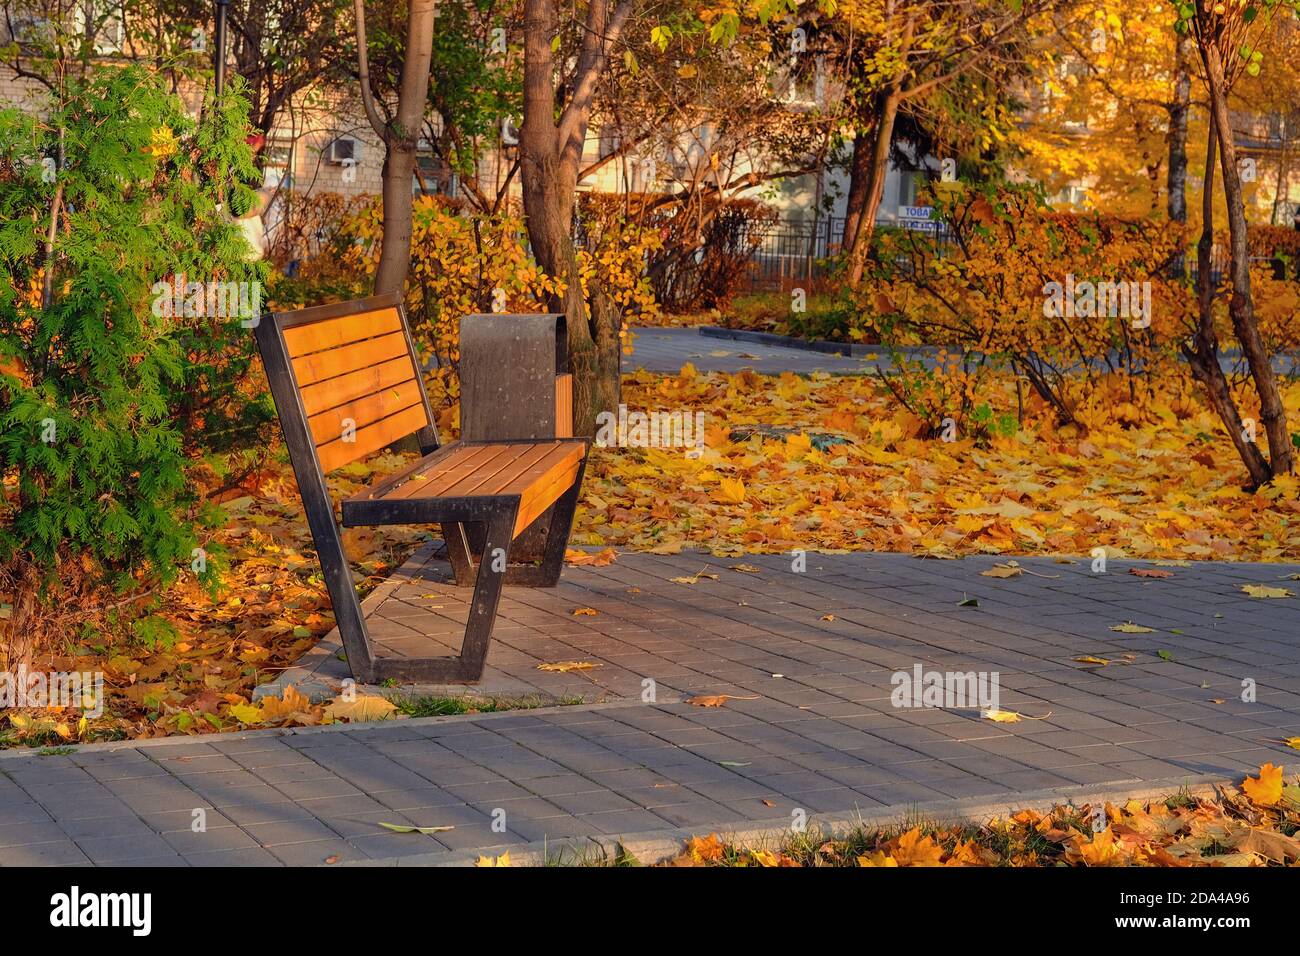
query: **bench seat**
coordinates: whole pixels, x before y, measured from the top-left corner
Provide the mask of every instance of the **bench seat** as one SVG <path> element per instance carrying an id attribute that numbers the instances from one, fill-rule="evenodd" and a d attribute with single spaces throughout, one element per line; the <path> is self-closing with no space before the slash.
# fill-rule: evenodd
<path id="1" fill-rule="evenodd" d="M 342 502 L 342 523 L 346 527 L 382 524 L 468 521 L 482 514 L 482 502 L 518 499 L 511 537 L 515 538 L 573 486 L 588 451 L 585 440 L 557 440 L 553 441 L 458 443 L 446 445 L 393 475 Z"/>

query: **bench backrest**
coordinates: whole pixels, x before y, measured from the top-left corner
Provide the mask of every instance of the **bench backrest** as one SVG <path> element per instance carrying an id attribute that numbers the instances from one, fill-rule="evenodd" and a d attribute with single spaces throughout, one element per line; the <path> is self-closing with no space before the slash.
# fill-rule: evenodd
<path id="1" fill-rule="evenodd" d="M 424 454 L 439 446 L 438 436 L 399 295 L 395 294 L 265 316 L 257 327 L 258 344 L 296 471 L 301 458 L 311 457 L 321 473 L 328 473 L 415 433 Z"/>
<path id="2" fill-rule="evenodd" d="M 565 317 L 561 314 L 517 314 L 495 313 L 464 316 L 459 327 L 461 441 L 511 441 L 542 440 L 573 437 L 573 378 L 569 368 Z"/>

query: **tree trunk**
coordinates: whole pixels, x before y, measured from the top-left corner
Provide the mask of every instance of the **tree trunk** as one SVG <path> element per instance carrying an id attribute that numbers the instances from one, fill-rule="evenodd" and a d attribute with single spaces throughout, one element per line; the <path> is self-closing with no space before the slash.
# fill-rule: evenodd
<path id="1" fill-rule="evenodd" d="M 865 206 L 869 187 L 874 129 L 869 128 L 859 129 L 855 136 L 849 170 L 849 188 L 846 199 L 846 212 L 841 244 L 841 251 L 847 254 L 853 247 L 855 242 L 862 213 Z"/>
<path id="2" fill-rule="evenodd" d="M 564 283 L 564 292 L 549 296 L 548 307 L 565 315 L 571 368 L 574 376 L 574 434 L 594 435 L 597 414 L 617 407 L 620 388 L 619 371 L 621 313 L 594 279 L 591 284 L 592 307 L 590 311 L 583 293 L 572 234 L 575 187 L 586 130 L 586 112 L 581 108 L 562 130 L 555 122 L 556 97 L 552 48 L 557 23 L 556 0 L 524 0 L 524 115 L 520 138 L 520 170 L 526 222 L 532 253 L 543 273 Z M 591 0 L 586 25 L 586 38 L 607 37 L 606 0 Z M 588 44 L 598 40 L 585 39 L 578 72 L 593 85 L 593 74 L 603 69 L 604 52 L 595 52 Z"/>
<path id="3" fill-rule="evenodd" d="M 866 199 L 849 255 L 848 278 L 849 287 L 856 289 L 860 284 L 880 205 L 888 169 L 888 160 L 893 128 L 901 98 L 901 81 L 895 81 L 883 96 L 872 147 L 871 160 Z"/>
<path id="4" fill-rule="evenodd" d="M 1228 214 L 1233 292 L 1229 304 L 1229 311 L 1234 329 L 1250 368 L 1260 403 L 1260 416 L 1269 444 L 1269 457 L 1272 475 L 1287 473 L 1293 471 L 1293 450 L 1287 425 L 1285 409 L 1276 380 L 1270 355 L 1265 347 L 1255 315 L 1251 288 L 1247 228 L 1241 184 L 1228 108 L 1226 83 L 1217 45 L 1206 41 L 1202 48 L 1202 55 L 1206 68 L 1206 78 L 1222 161 L 1221 172 Z"/>
<path id="5" fill-rule="evenodd" d="M 1193 42 L 1190 35 L 1184 34 L 1178 38 L 1176 49 L 1176 67 L 1174 89 L 1174 97 L 1169 110 L 1169 161 L 1167 179 L 1167 212 L 1170 221 L 1184 223 L 1187 219 L 1186 188 L 1187 166 L 1187 144 L 1191 86 L 1190 63 Z M 1179 263 L 1181 275 L 1181 254 Z"/>
<path id="6" fill-rule="evenodd" d="M 1270 216 L 1270 224 L 1280 225 L 1279 219 L 1282 207 L 1289 200 L 1290 190 L 1290 142 L 1288 116 L 1284 113 L 1281 117 L 1281 143 L 1278 154 L 1274 200 Z"/>
<path id="7" fill-rule="evenodd" d="M 1219 416 L 1246 468 L 1253 486 L 1265 484 L 1272 477 L 1268 462 L 1263 457 L 1256 443 L 1247 440 L 1245 428 L 1225 374 L 1219 361 L 1219 343 L 1213 324 L 1214 289 L 1211 276 L 1214 222 L 1214 186 L 1215 156 L 1218 144 L 1215 119 L 1211 116 L 1208 123 L 1207 154 L 1203 183 L 1203 228 L 1198 244 L 1198 324 L 1192 346 L 1184 345 L 1182 349 L 1194 376 L 1204 387 L 1211 406 Z"/>
<path id="8" fill-rule="evenodd" d="M 412 188 L 418 141 L 427 101 L 437 0 L 411 0 L 408 9 L 407 32 L 396 115 L 391 123 L 385 124 L 377 111 L 370 86 L 363 0 L 354 0 L 358 39 L 359 75 L 363 105 L 371 126 L 384 143 L 386 151 L 382 174 L 383 211 L 381 252 L 375 279 L 375 294 L 402 292 L 409 267 L 413 215 Z"/>
<path id="9" fill-rule="evenodd" d="M 403 289 L 409 263 L 413 224 L 412 185 L 416 154 L 415 144 L 395 138 L 388 146 L 382 170 L 382 187 L 383 209 L 381 254 L 376 273 L 374 290 L 376 295 L 399 291 Z"/>

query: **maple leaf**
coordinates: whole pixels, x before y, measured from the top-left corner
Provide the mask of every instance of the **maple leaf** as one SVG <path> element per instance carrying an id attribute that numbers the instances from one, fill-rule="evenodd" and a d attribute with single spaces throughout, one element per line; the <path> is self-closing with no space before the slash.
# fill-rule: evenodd
<path id="1" fill-rule="evenodd" d="M 692 585 L 696 584 L 703 578 L 718 580 L 719 576 L 717 574 L 708 572 L 708 565 L 694 576 L 683 576 L 675 577 L 668 579 L 673 583 Z"/>
<path id="2" fill-rule="evenodd" d="M 1238 851 L 1254 853 L 1278 863 L 1287 863 L 1300 859 L 1300 840 L 1275 831 L 1264 830 L 1256 827 L 1252 827 L 1233 845 Z"/>
<path id="3" fill-rule="evenodd" d="M 229 708 L 230 715 L 243 724 L 254 724 L 262 722 L 265 718 L 262 708 L 251 704 L 232 704 Z"/>
<path id="4" fill-rule="evenodd" d="M 719 483 L 718 497 L 725 502 L 735 504 L 742 504 L 746 499 L 746 490 L 744 482 L 737 478 L 723 477 Z"/>
<path id="5" fill-rule="evenodd" d="M 496 857 L 483 855 L 478 857 L 475 863 L 475 867 L 509 867 L 512 865 L 510 859 L 509 852 L 507 851 Z"/>
<path id="6" fill-rule="evenodd" d="M 944 865 L 949 867 L 964 866 L 988 866 L 996 864 L 998 860 L 997 854 L 986 848 L 979 846 L 974 840 L 958 841 Z"/>
<path id="7" fill-rule="evenodd" d="M 984 576 L 996 578 L 1010 578 L 1019 576 L 1023 574 L 1023 569 L 1015 561 L 1012 561 L 1001 564 L 996 564 L 980 573 Z"/>
<path id="8" fill-rule="evenodd" d="M 1139 568 L 1135 567 L 1128 570 L 1131 575 L 1146 578 L 1170 578 L 1174 576 L 1172 572 L 1164 571 L 1153 568 Z"/>
<path id="9" fill-rule="evenodd" d="M 717 862 L 722 860 L 725 850 L 725 845 L 716 832 L 705 837 L 693 837 L 688 840 L 685 846 L 684 854 L 697 863 Z"/>
<path id="10" fill-rule="evenodd" d="M 938 867 L 942 865 L 943 849 L 928 835 L 922 836 L 919 828 L 915 827 L 889 843 L 890 853 L 900 866 Z"/>
<path id="11" fill-rule="evenodd" d="M 571 661 L 569 662 L 543 663 L 538 665 L 536 669 L 543 671 L 550 672 L 567 673 L 575 671 L 580 671 L 602 666 L 602 664 L 596 662 L 580 661 Z"/>
<path id="12" fill-rule="evenodd" d="M 1076 662 L 1105 666 L 1111 662 L 1106 659 L 1089 655 L 1078 657 L 1072 659 Z"/>
<path id="13" fill-rule="evenodd" d="M 589 607 L 576 607 L 570 613 L 575 616 L 594 616 L 598 615 L 598 611 Z"/>
<path id="14" fill-rule="evenodd" d="M 1110 626 L 1109 630 L 1114 632 L 1129 633 L 1153 633 L 1154 629 L 1140 625 L 1135 624 L 1130 621 L 1120 624 Z"/>
<path id="15" fill-rule="evenodd" d="M 748 850 L 748 857 L 760 866 L 767 868 L 797 866 L 798 864 L 783 854 L 779 854 L 766 850 Z"/>
<path id="16" fill-rule="evenodd" d="M 1270 599 L 1276 599 L 1294 597 L 1293 593 L 1290 589 L 1257 584 L 1241 585 L 1241 591 L 1253 598 Z"/>
<path id="17" fill-rule="evenodd" d="M 892 857 L 880 851 L 873 851 L 865 855 L 860 855 L 856 857 L 856 862 L 859 867 L 872 867 L 895 868 L 899 866 L 898 861 Z"/>
<path id="18" fill-rule="evenodd" d="M 286 718 L 312 711 L 312 706 L 309 699 L 292 686 L 285 686 L 281 698 L 266 697 L 262 699 L 260 706 L 264 721 Z"/>
<path id="19" fill-rule="evenodd" d="M 1125 860 L 1113 829 L 1109 824 L 1104 830 L 1094 833 L 1091 840 L 1085 842 L 1080 835 L 1076 835 L 1067 853 L 1067 857 L 1088 866 L 1110 866 L 1123 865 Z"/>
<path id="20" fill-rule="evenodd" d="M 1277 804 L 1281 798 L 1283 789 L 1283 768 L 1267 763 L 1261 766 L 1258 778 L 1247 777 L 1242 785 L 1242 789 L 1252 802 L 1260 806 L 1271 806 Z"/>
<path id="21" fill-rule="evenodd" d="M 730 700 L 754 700 L 759 699 L 757 695 L 753 696 L 739 696 L 722 694 L 720 695 L 702 695 L 696 696 L 686 699 L 685 703 L 701 707 L 722 707 Z"/>
<path id="22" fill-rule="evenodd" d="M 324 717 L 339 720 L 346 720 L 350 722 L 368 722 L 389 719 L 397 710 L 396 705 L 385 697 L 374 695 L 355 695 L 350 701 L 341 695 L 334 698 L 325 708 Z"/>
<path id="23" fill-rule="evenodd" d="M 1031 716 L 1012 711 L 1007 711 L 995 708 L 982 711 L 981 716 L 992 721 L 1000 723 L 1009 723 L 1018 722 L 1023 719 L 1034 720 L 1045 720 L 1053 715 L 1051 711 L 1041 716 Z"/>
<path id="24" fill-rule="evenodd" d="M 587 566 L 604 567 L 617 561 L 618 553 L 613 547 L 608 547 L 598 552 L 588 552 L 575 549 L 565 549 L 565 563 L 575 566 Z"/>
<path id="25" fill-rule="evenodd" d="M 400 833 L 410 833 L 431 834 L 453 830 L 455 827 L 450 825 L 440 826 L 421 826 L 394 824 L 380 821 L 379 825 L 384 828 L 393 832 Z"/>

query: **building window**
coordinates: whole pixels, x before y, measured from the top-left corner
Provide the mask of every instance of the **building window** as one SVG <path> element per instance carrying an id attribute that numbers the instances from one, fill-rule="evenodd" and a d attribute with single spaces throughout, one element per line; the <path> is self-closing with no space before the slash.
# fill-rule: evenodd
<path id="1" fill-rule="evenodd" d="M 272 140 L 267 143 L 263 151 L 264 188 L 284 188 L 289 189 L 293 187 L 293 142 Z"/>

